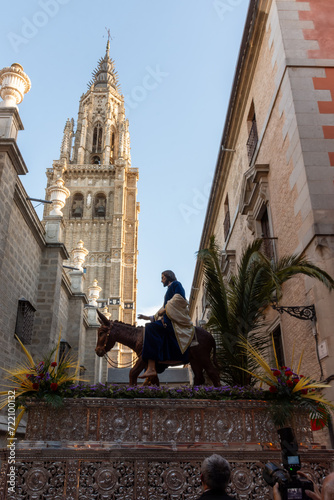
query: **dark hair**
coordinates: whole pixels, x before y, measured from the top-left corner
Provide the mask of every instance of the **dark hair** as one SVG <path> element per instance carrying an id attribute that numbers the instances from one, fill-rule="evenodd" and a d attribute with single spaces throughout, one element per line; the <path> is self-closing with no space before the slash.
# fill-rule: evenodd
<path id="1" fill-rule="evenodd" d="M 168 282 L 172 282 L 177 280 L 175 275 L 173 271 L 169 270 L 165 270 L 167 271 L 163 271 L 162 274 L 163 275 L 170 281 Z"/>
<path id="2" fill-rule="evenodd" d="M 224 493 L 230 478 L 230 466 L 228 461 L 221 456 L 216 454 L 213 454 L 205 459 L 202 464 L 201 469 L 202 476 L 204 482 L 210 489 L 220 491 Z"/>

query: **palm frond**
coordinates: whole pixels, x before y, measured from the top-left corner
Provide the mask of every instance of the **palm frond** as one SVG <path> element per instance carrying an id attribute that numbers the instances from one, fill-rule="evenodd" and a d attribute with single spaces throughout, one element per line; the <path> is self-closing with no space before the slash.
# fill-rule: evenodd
<path id="1" fill-rule="evenodd" d="M 14 336 L 21 346 L 28 360 L 31 367 L 33 367 L 35 364 L 31 355 L 19 338 L 16 334 Z"/>

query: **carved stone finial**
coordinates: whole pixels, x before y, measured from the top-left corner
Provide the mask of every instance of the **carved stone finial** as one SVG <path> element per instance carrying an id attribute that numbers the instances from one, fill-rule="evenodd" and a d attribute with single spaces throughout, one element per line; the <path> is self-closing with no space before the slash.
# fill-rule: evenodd
<path id="1" fill-rule="evenodd" d="M 31 82 L 28 76 L 23 70 L 22 66 L 17 63 L 13 63 L 10 67 L 6 67 L 0 70 L 0 95 L 3 100 L 0 104 L 1 107 L 15 107 L 22 102 L 24 95 L 30 90 L 31 86 Z"/>
<path id="2" fill-rule="evenodd" d="M 106 317 L 109 321 L 111 317 L 111 313 L 108 311 L 108 307 L 106 305 L 101 311 L 105 317 Z"/>

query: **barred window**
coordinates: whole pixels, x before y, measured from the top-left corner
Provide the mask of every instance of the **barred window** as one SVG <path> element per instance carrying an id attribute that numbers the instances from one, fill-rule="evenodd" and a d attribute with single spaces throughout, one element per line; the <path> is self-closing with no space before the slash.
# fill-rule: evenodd
<path id="1" fill-rule="evenodd" d="M 18 302 L 18 305 L 16 321 L 15 332 L 16 334 L 23 344 L 30 345 L 32 336 L 33 328 L 34 314 L 36 310 L 28 300 L 22 297 Z"/>
<path id="2" fill-rule="evenodd" d="M 280 325 L 278 325 L 273 332 L 273 339 L 276 353 L 277 359 L 279 366 L 283 366 L 285 365 L 284 354 L 282 336 Z"/>
<path id="3" fill-rule="evenodd" d="M 258 142 L 258 138 L 257 125 L 255 111 L 254 102 L 252 101 L 249 112 L 247 120 L 247 126 L 249 135 L 247 142 L 247 150 L 249 165 L 251 165 L 252 161 Z"/>
<path id="4" fill-rule="evenodd" d="M 230 219 L 230 213 L 228 196 L 227 194 L 224 204 L 224 211 L 225 215 L 224 220 L 223 226 L 224 224 L 224 238 L 226 242 L 228 235 L 230 231 L 231 226 Z"/>

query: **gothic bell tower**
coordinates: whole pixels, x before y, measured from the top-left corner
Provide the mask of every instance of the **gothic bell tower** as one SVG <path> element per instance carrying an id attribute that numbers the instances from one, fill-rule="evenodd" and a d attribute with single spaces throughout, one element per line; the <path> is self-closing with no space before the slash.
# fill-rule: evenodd
<path id="1" fill-rule="evenodd" d="M 131 167 L 129 124 L 125 117 L 124 98 L 121 94 L 113 61 L 109 56 L 109 40 L 105 55 L 99 62 L 92 75 L 88 90 L 80 99 L 76 131 L 73 119 L 66 121 L 59 159 L 53 162 L 53 167 L 47 170 L 47 187 L 51 186 L 61 176 L 65 183 L 70 192 L 70 196 L 63 211 L 65 227 L 65 245 L 70 253 L 81 239 L 89 252 L 85 260 L 86 276 L 85 283 L 86 293 L 96 279 L 100 288 L 99 306 L 107 306 L 112 319 L 117 319 L 131 324 L 135 323 L 136 307 L 137 240 L 139 205 L 136 200 L 137 194 L 138 169 Z M 48 216 L 48 206 L 43 216 Z"/>

